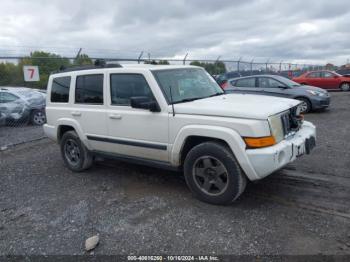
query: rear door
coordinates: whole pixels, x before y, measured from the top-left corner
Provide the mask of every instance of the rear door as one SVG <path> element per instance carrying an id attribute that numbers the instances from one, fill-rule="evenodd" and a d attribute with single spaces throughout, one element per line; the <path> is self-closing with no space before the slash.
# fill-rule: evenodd
<path id="1" fill-rule="evenodd" d="M 106 145 L 101 141 L 91 138 L 98 137 L 103 137 L 107 136 L 108 132 L 106 118 L 106 107 L 105 103 L 106 99 L 105 94 L 106 82 L 104 73 L 89 73 L 85 74 L 80 74 L 75 77 L 75 88 L 73 97 L 74 103 L 69 112 L 71 116 L 81 128 L 89 144 L 93 150 L 101 151 L 105 151 Z"/>
<path id="2" fill-rule="evenodd" d="M 259 94 L 263 91 L 260 88 L 256 87 L 256 78 L 254 77 L 249 77 L 245 78 L 241 78 L 236 80 L 232 80 L 231 82 L 231 86 L 232 86 L 234 91 L 238 93 L 244 93 Z"/>

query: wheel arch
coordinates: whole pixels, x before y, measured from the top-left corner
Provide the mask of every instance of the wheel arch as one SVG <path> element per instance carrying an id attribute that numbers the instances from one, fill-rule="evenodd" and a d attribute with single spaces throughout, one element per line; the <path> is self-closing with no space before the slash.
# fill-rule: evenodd
<path id="1" fill-rule="evenodd" d="M 210 141 L 216 141 L 222 143 L 228 147 L 235 157 L 244 172 L 250 180 L 258 179 L 258 177 L 254 169 L 251 164 L 245 151 L 246 149 L 246 145 L 241 136 L 234 130 L 229 128 L 223 127 L 214 126 L 198 125 L 190 125 L 182 128 L 175 139 L 170 155 L 170 161 L 173 165 L 177 166 L 181 166 L 187 154 L 193 146 L 197 145 L 200 143 Z"/>
<path id="2" fill-rule="evenodd" d="M 74 131 L 77 133 L 80 139 L 83 143 L 88 149 L 91 149 L 86 136 L 84 135 L 83 131 L 80 126 L 76 121 L 71 119 L 67 119 L 63 118 L 64 119 L 59 119 L 57 122 L 57 140 L 59 144 L 60 140 L 65 132 L 73 130 Z"/>
<path id="3" fill-rule="evenodd" d="M 69 125 L 60 125 L 59 127 L 58 125 L 57 132 L 57 140 L 59 144 L 61 140 L 61 139 L 64 134 L 65 133 L 69 131 L 75 131 L 74 127 L 73 127 Z"/>
<path id="4" fill-rule="evenodd" d="M 187 137 L 186 138 L 180 152 L 180 165 L 184 165 L 184 161 L 189 151 L 194 147 L 202 143 L 210 141 L 216 142 L 222 144 L 227 147 L 231 150 L 229 146 L 225 140 L 212 137 L 205 136 L 191 135 Z"/>
<path id="5" fill-rule="evenodd" d="M 313 108 L 313 105 L 311 100 L 307 96 L 301 95 L 297 95 L 294 99 L 298 100 L 303 99 L 307 100 L 309 103 L 311 107 L 310 110 L 314 109 Z"/>

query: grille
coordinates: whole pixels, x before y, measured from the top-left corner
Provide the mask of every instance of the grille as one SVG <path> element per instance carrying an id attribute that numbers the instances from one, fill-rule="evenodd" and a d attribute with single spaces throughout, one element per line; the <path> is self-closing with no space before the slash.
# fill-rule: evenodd
<path id="1" fill-rule="evenodd" d="M 295 133 L 299 130 L 302 124 L 302 117 L 299 115 L 297 115 L 297 107 L 293 107 L 295 108 L 292 108 L 281 115 L 281 119 L 284 133 L 284 136 L 287 137 L 294 134 Z"/>

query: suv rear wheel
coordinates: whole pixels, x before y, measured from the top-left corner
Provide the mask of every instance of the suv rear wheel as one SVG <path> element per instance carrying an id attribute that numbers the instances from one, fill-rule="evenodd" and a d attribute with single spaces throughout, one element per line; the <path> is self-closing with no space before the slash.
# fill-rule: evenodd
<path id="1" fill-rule="evenodd" d="M 195 197 L 202 201 L 214 204 L 229 204 L 238 198 L 244 190 L 246 185 L 246 178 L 231 151 L 223 144 L 215 142 L 205 142 L 194 147 L 190 150 L 186 157 L 184 165 L 184 173 L 187 184 Z"/>
<path id="2" fill-rule="evenodd" d="M 93 162 L 93 158 L 91 153 L 89 151 L 81 141 L 75 131 L 68 131 L 62 135 L 60 144 L 61 152 L 64 161 L 67 167 L 71 170 L 75 172 L 80 172 L 85 170 L 91 167 Z"/>

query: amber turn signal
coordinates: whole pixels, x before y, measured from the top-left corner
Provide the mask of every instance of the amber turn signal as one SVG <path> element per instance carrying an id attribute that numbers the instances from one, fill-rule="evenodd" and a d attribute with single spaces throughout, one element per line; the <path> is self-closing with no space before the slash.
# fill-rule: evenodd
<path id="1" fill-rule="evenodd" d="M 276 144 L 276 142 L 273 136 L 269 136 L 267 137 L 261 137 L 257 138 L 249 137 L 245 137 L 244 140 L 246 144 L 249 148 L 259 148 L 271 146 Z"/>

